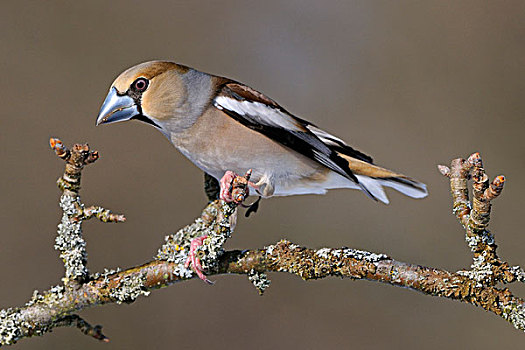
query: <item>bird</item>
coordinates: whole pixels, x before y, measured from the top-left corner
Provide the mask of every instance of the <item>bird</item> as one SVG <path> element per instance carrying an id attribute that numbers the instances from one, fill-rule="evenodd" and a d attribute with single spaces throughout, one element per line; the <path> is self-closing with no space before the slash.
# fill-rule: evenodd
<path id="1" fill-rule="evenodd" d="M 112 83 L 98 115 L 96 125 L 133 120 L 139 120 L 156 128 L 186 157 L 199 168 L 220 182 L 220 199 L 229 202 L 235 201 L 231 194 L 231 183 L 236 176 L 251 170 L 251 179 L 249 188 L 263 198 L 304 194 L 324 194 L 329 189 L 344 188 L 359 189 L 372 199 L 387 204 L 389 200 L 382 187 L 390 187 L 412 198 L 424 198 L 427 194 L 426 185 L 400 173 L 375 165 L 371 157 L 354 148 L 341 139 L 311 123 L 292 114 L 275 101 L 253 88 L 232 79 L 203 72 L 178 63 L 158 60 L 141 63 L 122 72 Z M 194 255 L 189 262 L 202 280 L 206 280 Z M 202 239 L 191 243 L 194 250 L 202 243 Z"/>

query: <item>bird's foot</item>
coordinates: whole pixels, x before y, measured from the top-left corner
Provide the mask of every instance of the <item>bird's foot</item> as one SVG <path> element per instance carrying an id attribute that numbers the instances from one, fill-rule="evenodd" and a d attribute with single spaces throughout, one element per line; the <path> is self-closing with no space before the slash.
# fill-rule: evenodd
<path id="1" fill-rule="evenodd" d="M 247 198 L 249 194 L 249 186 L 256 189 L 259 187 L 252 182 L 249 181 L 250 177 L 251 177 L 252 169 L 247 171 L 244 177 L 237 174 L 231 171 L 227 171 L 221 179 L 220 182 L 220 199 L 228 203 L 232 203 L 239 204 L 243 202 L 245 198 Z"/>
<path id="2" fill-rule="evenodd" d="M 232 195 L 233 185 L 233 181 L 238 175 L 235 173 L 231 171 L 226 171 L 226 172 L 220 181 L 220 194 L 219 198 L 222 200 L 226 202 L 233 202 L 234 200 Z"/>
<path id="3" fill-rule="evenodd" d="M 200 279 L 209 284 L 215 284 L 208 279 L 204 273 L 200 260 L 197 256 L 196 251 L 199 247 L 203 245 L 203 241 L 209 236 L 205 235 L 192 239 L 190 246 L 190 251 L 187 259 L 185 263 L 185 267 L 187 268 L 191 265 L 192 269 L 193 269 Z"/>

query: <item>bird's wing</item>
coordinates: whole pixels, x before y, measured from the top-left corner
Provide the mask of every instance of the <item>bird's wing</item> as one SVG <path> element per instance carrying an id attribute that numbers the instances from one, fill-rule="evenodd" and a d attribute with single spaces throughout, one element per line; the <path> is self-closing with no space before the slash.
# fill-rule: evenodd
<path id="1" fill-rule="evenodd" d="M 358 179 L 350 169 L 348 160 L 339 155 L 342 154 L 372 164 L 372 158 L 352 148 L 340 139 L 320 129 L 308 122 L 292 115 L 274 101 L 252 88 L 236 82 L 230 82 L 223 85 L 213 100 L 214 106 L 245 126 L 260 133 L 281 144 L 286 146 L 307 157 L 314 160 L 354 182 L 359 183 Z"/>

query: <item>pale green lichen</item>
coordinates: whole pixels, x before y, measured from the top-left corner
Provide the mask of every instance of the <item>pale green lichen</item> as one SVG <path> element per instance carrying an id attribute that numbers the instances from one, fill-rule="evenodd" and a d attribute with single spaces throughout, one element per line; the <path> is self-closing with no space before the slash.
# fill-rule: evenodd
<path id="1" fill-rule="evenodd" d="M 345 247 L 340 249 L 328 248 L 324 248 L 318 249 L 314 254 L 324 259 L 334 259 L 336 260 L 342 258 L 352 258 L 357 260 L 361 260 L 372 263 L 376 263 L 382 260 L 389 259 L 388 255 L 382 254 L 374 253 L 366 251 L 350 248 Z"/>
<path id="2" fill-rule="evenodd" d="M 5 345 L 11 345 L 16 343 L 20 339 L 28 336 L 39 336 L 49 331 L 49 326 L 45 324 L 39 324 L 38 327 L 27 321 L 24 316 L 24 309 L 19 309 L 9 308 L 0 310 L 0 346 Z"/>
<path id="3" fill-rule="evenodd" d="M 50 288 L 45 294 L 40 294 L 37 289 L 33 293 L 32 298 L 24 305 L 28 307 L 32 306 L 38 303 L 44 302 L 46 305 L 50 305 L 60 303 L 63 299 L 66 291 L 63 285 L 58 285 Z"/>
<path id="4" fill-rule="evenodd" d="M 20 339 L 29 335 L 42 335 L 50 330 L 53 325 L 44 323 L 37 326 L 25 320 L 24 314 L 27 309 L 37 304 L 45 304 L 46 307 L 50 307 L 54 305 L 59 305 L 63 299 L 65 290 L 64 286 L 59 286 L 51 287 L 45 294 L 41 294 L 36 290 L 34 291 L 31 299 L 25 304 L 25 308 L 17 309 L 11 308 L 0 310 L 0 345 L 10 345 L 14 344 Z"/>
<path id="5" fill-rule="evenodd" d="M 10 345 L 16 343 L 18 339 L 22 336 L 22 328 L 28 326 L 24 322 L 21 316 L 20 310 L 12 309 L 6 309 L 0 310 L 0 345 Z"/>
<path id="6" fill-rule="evenodd" d="M 115 299 L 117 304 L 126 303 L 130 303 L 136 300 L 140 295 L 147 296 L 151 293 L 150 292 L 145 285 L 146 279 L 146 274 L 137 274 L 124 277 L 119 282 L 118 286 L 109 290 L 108 295 L 110 298 Z"/>
<path id="7" fill-rule="evenodd" d="M 492 245 L 496 242 L 495 241 L 494 237 L 488 229 L 485 229 L 485 230 L 478 232 L 477 231 L 475 235 L 472 235 L 468 230 L 465 236 L 465 240 L 471 250 L 471 251 L 476 252 L 479 248 L 478 249 L 479 244 L 483 243 L 488 245 Z"/>
<path id="8" fill-rule="evenodd" d="M 344 258 L 353 258 L 359 260 L 363 260 L 370 263 L 377 263 L 383 260 L 386 260 L 390 258 L 385 254 L 379 253 L 374 253 L 366 251 L 356 249 L 348 248 L 343 248 L 341 252 Z"/>
<path id="9" fill-rule="evenodd" d="M 256 271 L 253 269 L 251 269 L 248 274 L 248 278 L 259 292 L 259 295 L 263 295 L 266 289 L 270 286 L 271 282 L 268 278 L 266 274 L 261 272 Z"/>
<path id="10" fill-rule="evenodd" d="M 273 253 L 275 246 L 273 245 L 271 245 L 265 248 L 266 252 L 266 255 L 271 256 L 273 255 Z"/>
<path id="11" fill-rule="evenodd" d="M 183 228 L 174 234 L 165 237 L 165 243 L 158 251 L 154 259 L 172 262 L 176 265 L 171 273 L 182 278 L 191 278 L 194 272 L 191 269 L 184 266 L 190 249 L 191 239 L 204 235 L 206 231 L 207 226 L 201 218 L 198 218 L 194 223 Z"/>
<path id="12" fill-rule="evenodd" d="M 90 278 L 92 280 L 97 280 L 101 278 L 103 279 L 103 283 L 108 284 L 109 282 L 109 276 L 117 273 L 122 271 L 121 269 L 117 267 L 118 268 L 110 269 L 104 268 L 104 271 L 102 272 L 97 272 L 91 275 Z"/>
<path id="13" fill-rule="evenodd" d="M 510 272 L 515 276 L 516 280 L 520 282 L 525 283 L 525 271 L 519 266 L 513 266 L 509 268 L 509 272 Z"/>
<path id="14" fill-rule="evenodd" d="M 315 256 L 316 255 L 320 257 L 325 259 L 329 259 L 330 258 L 329 255 L 331 251 L 331 249 L 329 248 L 321 248 L 315 252 Z"/>
<path id="15" fill-rule="evenodd" d="M 484 283 L 492 280 L 494 274 L 493 271 L 493 265 L 489 262 L 487 262 L 487 251 L 483 251 L 482 253 L 473 258 L 473 263 L 471 266 L 471 270 L 467 271 L 457 271 L 458 274 L 465 276 L 477 282 L 475 287 L 482 287 Z"/>
<path id="16" fill-rule="evenodd" d="M 183 278 L 190 278 L 194 275 L 194 271 L 189 267 L 185 267 L 190 249 L 191 241 L 197 237 L 207 236 L 202 245 L 198 248 L 196 253 L 200 260 L 203 269 L 210 271 L 217 271 L 219 258 L 224 252 L 223 246 L 231 234 L 232 228 L 231 218 L 235 211 L 235 206 L 228 204 L 221 204 L 218 209 L 216 204 L 212 203 L 205 210 L 210 217 L 217 218 L 211 224 L 202 218 L 196 219 L 194 223 L 183 228 L 174 234 L 165 237 L 165 244 L 158 251 L 154 259 L 173 262 L 175 266 L 172 273 Z"/>
<path id="17" fill-rule="evenodd" d="M 84 208 L 78 197 L 74 197 L 64 193 L 60 199 L 60 206 L 63 211 L 63 215 L 57 231 L 54 248 L 60 251 L 60 255 L 65 267 L 65 275 L 67 279 L 80 280 L 84 279 L 89 274 L 86 266 L 87 260 L 86 243 L 82 236 L 82 219 L 78 218 L 79 208 Z"/>
<path id="18" fill-rule="evenodd" d="M 499 305 L 503 312 L 502 317 L 511 323 L 515 328 L 520 330 L 525 331 L 525 307 L 523 303 L 517 303 L 512 301 L 507 303 L 499 302 Z"/>

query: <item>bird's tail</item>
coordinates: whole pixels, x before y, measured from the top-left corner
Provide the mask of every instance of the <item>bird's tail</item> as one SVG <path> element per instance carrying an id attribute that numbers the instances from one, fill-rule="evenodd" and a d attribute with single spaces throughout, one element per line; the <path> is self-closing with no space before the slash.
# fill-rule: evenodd
<path id="1" fill-rule="evenodd" d="M 384 178 L 376 178 L 363 175 L 356 175 L 363 189 L 369 196 L 386 204 L 388 204 L 389 200 L 385 192 L 383 187 L 390 187 L 412 198 L 421 198 L 426 197 L 427 193 L 426 185 L 422 183 L 409 178 L 405 176 L 401 176 Z"/>
<path id="2" fill-rule="evenodd" d="M 386 204 L 390 203 L 383 187 L 390 187 L 412 198 L 422 198 L 427 196 L 427 192 L 426 185 L 411 178 L 384 168 L 342 154 L 338 154 L 348 161 L 350 170 L 355 174 L 363 191 L 373 198 Z"/>

